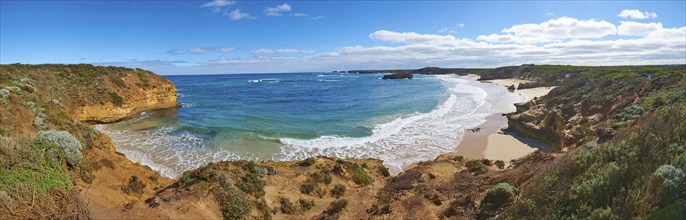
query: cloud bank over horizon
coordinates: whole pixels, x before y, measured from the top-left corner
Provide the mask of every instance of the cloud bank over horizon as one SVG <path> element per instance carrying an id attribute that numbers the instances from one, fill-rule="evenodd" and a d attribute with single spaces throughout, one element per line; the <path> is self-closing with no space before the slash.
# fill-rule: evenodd
<path id="1" fill-rule="evenodd" d="M 452 67 L 495 67 L 528 63 L 541 64 L 586 65 L 639 65 L 662 64 L 686 64 L 686 27 L 665 28 L 661 23 L 651 22 L 621 21 L 617 24 L 602 20 L 590 19 L 585 20 L 568 17 L 559 17 L 538 23 L 519 24 L 502 29 L 501 33 L 493 33 L 479 36 L 474 39 L 457 37 L 453 35 L 425 34 L 413 32 L 400 32 L 389 30 L 378 30 L 369 34 L 368 38 L 384 45 L 376 46 L 345 46 L 333 51 L 316 53 L 312 50 L 300 49 L 257 48 L 250 50 L 251 57 L 226 58 L 220 57 L 196 63 L 180 63 L 176 61 L 153 60 L 149 61 L 95 63 L 99 65 L 119 65 L 149 69 L 164 74 L 215 73 L 244 73 L 321 71 L 363 69 L 419 68 L 427 66 Z M 187 48 L 187 53 L 205 53 L 214 51 L 230 52 L 234 49 L 221 50 L 216 47 Z M 644 18 L 634 13 L 625 13 L 626 9 L 618 16 L 639 19 Z M 301 56 L 280 56 L 280 54 L 308 54 Z M 653 18 L 658 16 L 638 11 Z"/>

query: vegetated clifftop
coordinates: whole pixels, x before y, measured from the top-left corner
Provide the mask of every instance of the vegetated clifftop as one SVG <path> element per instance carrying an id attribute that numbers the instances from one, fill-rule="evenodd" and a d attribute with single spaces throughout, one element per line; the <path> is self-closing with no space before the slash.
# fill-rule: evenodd
<path id="1" fill-rule="evenodd" d="M 13 64 L 0 66 L 1 78 L 5 86 L 25 88 L 32 87 L 42 89 L 35 92 L 39 102 L 46 102 L 55 99 L 69 116 L 80 121 L 101 122 L 113 122 L 130 117 L 147 110 L 172 107 L 176 106 L 176 91 L 172 82 L 146 70 L 114 67 L 106 67 L 81 64 L 82 65 L 29 65 Z"/>
<path id="2" fill-rule="evenodd" d="M 166 183 L 169 179 L 163 178 L 148 168 L 135 164 L 116 152 L 110 138 L 96 130 L 85 121 L 110 122 L 120 120 L 150 109 L 172 107 L 177 104 L 174 84 L 148 71 L 117 67 L 102 67 L 83 64 L 75 65 L 32 65 L 12 64 L 0 66 L 0 161 L 0 219 L 33 218 L 62 218 L 85 217 L 93 207 L 111 203 L 121 192 L 117 186 L 134 175 L 146 177 L 143 181 L 150 187 Z M 99 201 L 90 200 L 92 193 L 101 193 L 108 196 Z M 43 131 L 40 141 L 34 137 L 39 131 Z M 144 192 L 153 193 L 153 188 L 147 188 Z"/>

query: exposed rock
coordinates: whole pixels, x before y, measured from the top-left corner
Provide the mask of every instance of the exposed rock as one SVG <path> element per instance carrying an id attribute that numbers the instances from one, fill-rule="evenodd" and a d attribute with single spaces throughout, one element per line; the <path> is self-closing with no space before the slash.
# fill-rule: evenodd
<path id="1" fill-rule="evenodd" d="M 413 74 L 405 72 L 400 72 L 402 73 L 396 73 L 385 75 L 381 78 L 384 79 L 403 79 L 408 78 L 406 79 L 411 79 L 413 78 Z"/>

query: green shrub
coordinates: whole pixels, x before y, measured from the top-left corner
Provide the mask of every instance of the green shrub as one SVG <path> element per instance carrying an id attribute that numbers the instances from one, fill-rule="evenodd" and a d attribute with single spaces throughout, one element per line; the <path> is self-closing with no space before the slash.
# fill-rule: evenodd
<path id="1" fill-rule="evenodd" d="M 498 184 L 493 188 L 487 191 L 486 196 L 482 199 L 481 204 L 479 208 L 479 213 L 478 213 L 481 218 L 495 216 L 497 210 L 503 206 L 509 203 L 513 202 L 518 193 L 518 189 L 515 187 L 503 182 Z"/>
<path id="2" fill-rule="evenodd" d="M 355 174 L 352 177 L 353 182 L 354 182 L 357 184 L 363 185 L 367 185 L 371 184 L 371 179 L 365 170 L 361 167 L 357 167 L 355 170 Z"/>
<path id="3" fill-rule="evenodd" d="M 300 209 L 303 211 L 307 211 L 311 209 L 311 208 L 315 206 L 315 202 L 312 200 L 299 199 Z"/>
<path id="4" fill-rule="evenodd" d="M 127 88 L 126 84 L 125 83 L 118 74 L 110 74 L 109 77 L 110 81 L 116 86 L 122 88 Z"/>
<path id="5" fill-rule="evenodd" d="M 336 198 L 338 198 L 344 194 L 346 190 L 346 187 L 344 185 L 340 184 L 336 184 L 332 190 L 330 191 L 332 196 Z"/>
<path id="6" fill-rule="evenodd" d="M 348 202 L 348 201 L 344 199 L 339 199 L 341 200 L 336 200 L 330 203 L 329 207 L 324 212 L 330 215 L 334 215 L 339 213 L 347 206 Z"/>
<path id="7" fill-rule="evenodd" d="M 481 160 L 471 160 L 473 161 L 468 161 L 466 164 L 468 171 L 474 175 L 486 174 L 488 171 L 488 170 L 485 164 L 483 164 Z"/>
<path id="8" fill-rule="evenodd" d="M 670 194 L 670 200 L 673 200 L 679 197 L 680 192 L 681 194 L 681 189 L 684 183 L 684 175 L 683 170 L 679 168 L 675 168 L 674 166 L 670 165 L 662 165 L 655 171 L 654 175 L 660 179 L 665 190 L 667 192 Z"/>
<path id="9" fill-rule="evenodd" d="M 123 191 L 127 194 L 131 195 L 132 194 L 142 194 L 143 190 L 146 186 L 137 176 L 133 175 L 134 176 L 131 176 L 129 181 L 128 184 L 121 187 L 122 191 Z"/>
<path id="10" fill-rule="evenodd" d="M 10 94 L 9 90 L 2 88 L 4 89 L 0 89 L 0 101 L 6 101 L 6 99 L 9 95 Z"/>
<path id="11" fill-rule="evenodd" d="M 68 172 L 63 169 L 61 160 L 53 154 L 59 151 L 56 145 L 43 143 L 32 143 L 24 137 L 6 137 L 0 136 L 0 191 L 4 191 L 9 192 L 24 189 L 41 194 L 49 193 L 56 189 L 66 190 L 70 189 L 72 185 L 72 181 Z"/>
<path id="12" fill-rule="evenodd" d="M 224 188 L 223 191 L 214 193 L 216 197 L 218 197 L 224 219 L 228 220 L 245 219 L 250 212 L 252 208 L 250 200 L 244 196 L 240 192 L 229 186 L 228 188 Z"/>
<path id="13" fill-rule="evenodd" d="M 296 209 L 294 205 L 292 204 L 288 198 L 282 197 L 280 199 L 281 208 L 280 209 L 282 213 L 287 214 L 291 214 L 295 213 Z"/>
<path id="14" fill-rule="evenodd" d="M 329 184 L 332 182 L 332 178 L 328 173 L 324 171 L 320 171 L 320 172 L 311 173 L 309 177 L 309 180 L 312 181 L 319 183 Z"/>
<path id="15" fill-rule="evenodd" d="M 120 107 L 124 104 L 124 101 L 122 97 L 115 93 L 110 93 L 110 97 L 112 102 L 113 102 L 115 106 Z"/>
<path id="16" fill-rule="evenodd" d="M 256 173 L 249 173 L 244 176 L 238 181 L 237 180 L 236 186 L 243 191 L 256 197 L 260 197 L 264 195 L 264 184 L 260 176 Z"/>
<path id="17" fill-rule="evenodd" d="M 66 159 L 69 164 L 73 166 L 77 166 L 79 164 L 83 157 L 81 152 L 82 146 L 78 139 L 77 139 L 67 131 L 39 131 L 34 139 L 34 143 L 39 144 L 53 144 L 59 148 L 63 152 Z"/>

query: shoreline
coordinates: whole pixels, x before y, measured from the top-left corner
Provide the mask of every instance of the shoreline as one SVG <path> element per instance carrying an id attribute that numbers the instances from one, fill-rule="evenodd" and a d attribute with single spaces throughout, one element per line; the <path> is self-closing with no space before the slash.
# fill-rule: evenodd
<path id="1" fill-rule="evenodd" d="M 486 117 L 486 122 L 471 129 L 465 129 L 465 134 L 462 140 L 455 149 L 457 154 L 466 158 L 477 159 L 501 160 L 508 164 L 512 160 L 525 156 L 536 151 L 549 148 L 549 145 L 539 140 L 525 137 L 511 131 L 505 131 L 508 126 L 508 118 L 502 114 L 510 113 L 508 112 L 496 113 Z M 527 102 L 537 97 L 543 96 L 550 92 L 554 87 L 537 87 L 533 88 L 518 90 L 513 91 L 522 97 L 523 102 Z M 496 80 L 484 80 L 480 82 L 506 86 L 514 85 L 516 86 L 521 83 L 530 82 L 526 80 L 512 79 L 500 79 Z M 476 80 L 480 79 L 478 75 L 471 74 L 460 77 Z"/>

